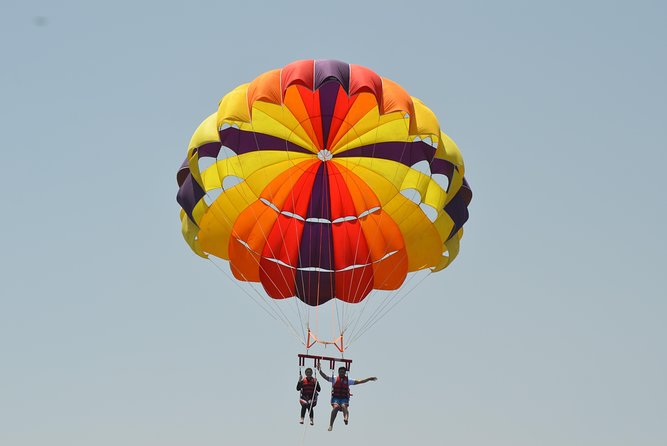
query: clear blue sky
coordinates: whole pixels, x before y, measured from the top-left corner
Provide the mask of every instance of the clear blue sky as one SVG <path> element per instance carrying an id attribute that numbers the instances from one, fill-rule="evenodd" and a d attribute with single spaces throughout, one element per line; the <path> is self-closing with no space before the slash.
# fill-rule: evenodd
<path id="1" fill-rule="evenodd" d="M 659 1 L 477 2 L 182 2 L 5 1 L 0 8 L 0 126 L 3 139 L 0 238 L 0 444 L 15 446 L 157 446 L 250 444 L 301 445 L 305 429 L 298 424 L 296 345 L 292 337 L 235 288 L 210 264 L 193 255 L 180 236 L 175 175 L 193 130 L 226 92 L 263 72 L 303 58 L 333 58 L 364 65 L 396 81 L 432 108 L 463 153 L 474 196 L 460 256 L 450 269 L 433 276 L 352 348 L 353 377 L 380 376 L 380 381 L 356 388 L 350 426 L 326 432 L 326 397 L 321 401 L 315 427 L 306 431 L 305 444 L 508 446 L 655 446 L 667 444 L 666 260 L 667 64 L 667 6 Z"/>

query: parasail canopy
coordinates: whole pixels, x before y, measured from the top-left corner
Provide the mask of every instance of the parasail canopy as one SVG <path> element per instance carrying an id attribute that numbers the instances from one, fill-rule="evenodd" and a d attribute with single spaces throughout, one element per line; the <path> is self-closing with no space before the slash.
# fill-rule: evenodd
<path id="1" fill-rule="evenodd" d="M 223 97 L 216 111 L 200 124 L 190 142 L 186 159 L 179 170 L 177 200 L 181 207 L 182 232 L 191 249 L 200 256 L 228 260 L 233 276 L 240 281 L 261 283 L 264 293 L 272 299 L 296 298 L 313 308 L 334 299 L 352 304 L 361 302 L 374 290 L 398 290 L 412 271 L 428 270 L 434 273 L 447 267 L 457 256 L 472 193 L 464 177 L 463 159 L 456 144 L 443 132 L 433 112 L 399 85 L 362 66 L 331 60 L 302 60 L 262 74 L 251 82 L 239 86 Z"/>

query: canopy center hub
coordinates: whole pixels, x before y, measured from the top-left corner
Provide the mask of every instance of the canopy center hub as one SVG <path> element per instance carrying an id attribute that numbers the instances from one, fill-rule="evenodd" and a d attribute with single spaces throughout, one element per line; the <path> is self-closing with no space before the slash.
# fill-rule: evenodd
<path id="1" fill-rule="evenodd" d="M 331 152 L 329 150 L 325 149 L 321 150 L 317 153 L 318 160 L 319 159 L 324 162 L 331 160 L 333 156 Z"/>

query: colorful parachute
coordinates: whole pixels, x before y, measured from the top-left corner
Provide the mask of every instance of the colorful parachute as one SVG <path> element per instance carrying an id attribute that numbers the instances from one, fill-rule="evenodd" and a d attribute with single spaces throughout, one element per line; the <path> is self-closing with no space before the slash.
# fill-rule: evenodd
<path id="1" fill-rule="evenodd" d="M 276 300 L 295 296 L 312 307 L 334 299 L 350 303 L 360 303 L 373 290 L 396 290 L 402 285 L 408 273 L 425 269 L 435 272 L 447 267 L 457 255 L 472 194 L 464 177 L 464 164 L 458 148 L 442 131 L 434 113 L 419 100 L 408 95 L 402 87 L 364 67 L 331 60 L 303 60 L 263 74 L 251 82 L 238 87 L 221 99 L 218 109 L 201 124 L 192 137 L 186 159 L 177 174 L 183 236 L 195 254 L 228 260 L 236 280 L 261 283 L 266 294 Z"/>

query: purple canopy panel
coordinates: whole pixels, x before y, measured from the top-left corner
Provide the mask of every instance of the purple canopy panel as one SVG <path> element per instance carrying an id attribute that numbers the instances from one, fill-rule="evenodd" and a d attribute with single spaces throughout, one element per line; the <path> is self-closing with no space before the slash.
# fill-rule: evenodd
<path id="1" fill-rule="evenodd" d="M 315 65 L 314 88 L 316 89 L 320 88 L 325 81 L 329 79 L 336 79 L 346 92 L 349 92 L 349 79 L 350 69 L 349 64 L 341 61 L 333 60 L 316 60 Z"/>
<path id="2" fill-rule="evenodd" d="M 194 220 L 192 213 L 193 209 L 205 194 L 205 192 L 197 182 L 193 178 L 191 174 L 188 174 L 177 192 L 177 201 L 193 222 Z"/>
<path id="3" fill-rule="evenodd" d="M 308 150 L 298 145 L 278 137 L 273 136 L 256 132 L 244 131 L 233 127 L 229 127 L 219 132 L 221 144 L 227 147 L 238 155 L 252 151 L 267 150 L 285 150 L 303 153 L 313 153 Z"/>
<path id="4" fill-rule="evenodd" d="M 319 305 L 333 298 L 335 287 L 333 268 L 333 237 L 330 223 L 311 221 L 306 221 L 304 227 L 299 248 L 299 261 L 296 280 L 296 294 L 301 300 L 310 305 Z M 318 169 L 312 189 L 306 219 L 323 219 L 330 220 L 330 196 L 327 164 L 323 162 Z M 305 271 L 301 268 L 318 268 L 317 272 L 310 270 Z"/>

